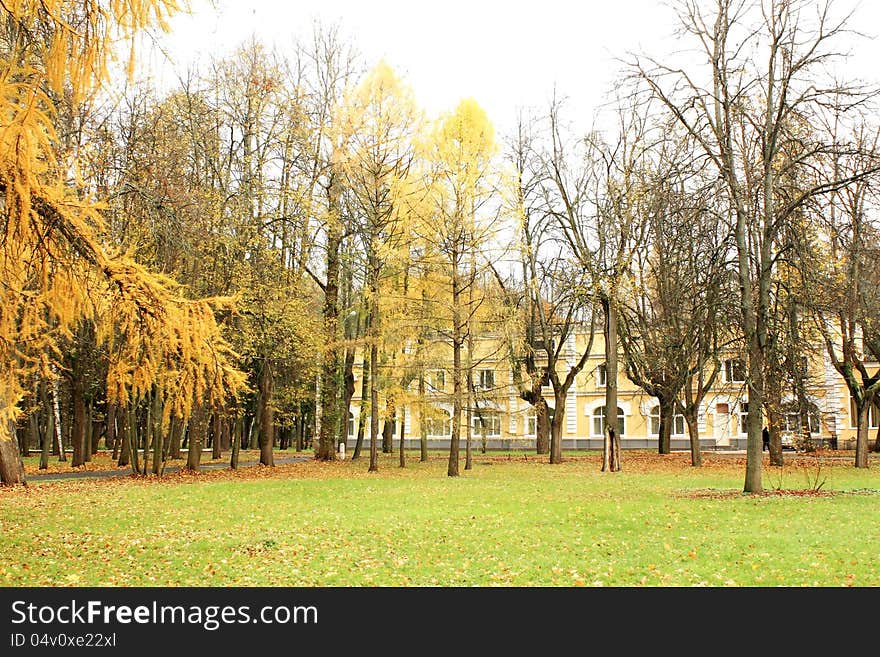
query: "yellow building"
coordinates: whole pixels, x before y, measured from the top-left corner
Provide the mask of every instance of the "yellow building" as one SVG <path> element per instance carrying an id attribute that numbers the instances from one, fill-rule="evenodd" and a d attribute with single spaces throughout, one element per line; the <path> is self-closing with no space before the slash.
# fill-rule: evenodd
<path id="1" fill-rule="evenodd" d="M 497 336 L 486 335 L 475 340 L 473 375 L 475 394 L 471 416 L 473 445 L 480 447 L 484 441 L 488 449 L 529 449 L 536 442 L 536 419 L 533 407 L 517 394 L 506 352 Z M 708 450 L 744 449 L 746 445 L 745 418 L 748 408 L 748 398 L 742 361 L 732 355 L 723 361 L 721 371 L 711 391 L 702 402 L 698 418 L 701 446 Z M 601 449 L 603 440 L 606 373 L 603 335 L 595 334 L 590 357 L 569 391 L 564 409 L 563 449 Z M 847 387 L 825 354 L 821 362 L 811 362 L 807 395 L 813 407 L 810 420 L 812 438 L 819 443 L 836 445 L 842 449 L 853 448 L 856 434 L 856 417 Z M 647 394 L 626 376 L 621 357 L 618 375 L 618 417 L 620 421 L 622 448 L 657 448 L 659 428 L 659 407 L 655 398 Z M 429 370 L 425 380 L 426 427 L 429 448 L 448 447 L 451 434 L 452 396 L 451 349 L 448 366 Z M 404 443 L 409 448 L 417 448 L 420 442 L 416 384 L 412 384 L 403 413 Z M 579 334 L 569 338 L 558 371 L 564 377 L 587 343 L 589 335 Z M 672 449 L 688 449 L 690 442 L 684 417 L 677 414 L 673 420 L 671 443 Z M 792 413 L 786 414 L 783 444 L 795 445 L 799 419 L 793 407 Z M 360 400 L 355 396 L 349 419 L 349 448 L 354 443 Z M 875 437 L 880 416 L 875 406 L 870 414 L 871 440 Z M 543 394 L 551 409 L 555 405 L 552 389 L 548 385 Z M 466 416 L 463 411 L 461 437 L 464 445 Z"/>

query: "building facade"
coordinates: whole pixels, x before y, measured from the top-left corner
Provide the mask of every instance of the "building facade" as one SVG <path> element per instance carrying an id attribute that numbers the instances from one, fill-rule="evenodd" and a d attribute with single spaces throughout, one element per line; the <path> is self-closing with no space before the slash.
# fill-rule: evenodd
<path id="1" fill-rule="evenodd" d="M 475 448 L 498 449 L 530 449 L 536 444 L 537 420 L 533 406 L 518 396 L 505 350 L 497 336 L 486 335 L 475 340 L 473 366 L 474 393 L 470 410 L 472 444 Z M 744 449 L 746 445 L 745 420 L 749 408 L 744 360 L 733 353 L 722 360 L 721 372 L 700 406 L 698 424 L 701 448 L 711 450 Z M 567 395 L 562 430 L 563 449 L 602 449 L 605 423 L 605 396 L 608 373 L 605 366 L 603 336 L 597 333 L 593 339 L 591 354 Z M 811 436 L 818 443 L 850 450 L 854 445 L 856 430 L 855 411 L 846 385 L 826 354 L 822 360 L 809 363 L 807 394 L 811 408 L 809 415 Z M 452 394 L 451 352 L 446 367 L 442 363 L 426 372 L 423 398 L 416 394 L 417 384 L 410 384 L 396 420 L 402 424 L 404 443 L 407 448 L 419 448 L 422 432 L 419 420 L 423 416 L 429 449 L 448 447 L 451 438 Z M 657 399 L 649 395 L 627 377 L 620 358 L 618 377 L 618 414 L 622 448 L 657 449 L 659 436 L 660 414 Z M 783 445 L 798 445 L 800 418 L 791 395 L 783 398 L 783 411 L 788 403 L 792 412 L 784 412 Z M 589 335 L 577 334 L 570 337 L 558 369 L 563 378 L 588 343 Z M 676 413 L 672 421 L 671 449 L 689 449 L 690 439 L 684 417 Z M 347 447 L 354 445 L 361 403 L 356 395 L 349 414 Z M 875 440 L 880 414 L 875 406 L 870 415 L 871 440 Z M 555 414 L 553 390 L 548 386 L 543 389 L 545 399 Z M 468 413 L 462 412 L 461 442 L 464 447 Z M 401 426 L 395 426 L 395 445 L 399 439 Z M 357 379 L 356 391 L 362 387 Z"/>

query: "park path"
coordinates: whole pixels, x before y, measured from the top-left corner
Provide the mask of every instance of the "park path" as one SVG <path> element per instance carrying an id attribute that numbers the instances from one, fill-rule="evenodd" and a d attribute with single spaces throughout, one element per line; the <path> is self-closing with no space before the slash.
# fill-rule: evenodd
<path id="1" fill-rule="evenodd" d="M 26 476 L 29 481 L 46 481 L 72 479 L 127 477 L 133 474 L 130 468 L 119 468 L 121 469 L 109 470 L 77 471 L 44 473 L 33 473 Z M 277 457 L 273 460 L 276 465 L 309 461 L 311 457 L 301 456 L 291 456 L 289 457 Z M 201 464 L 200 470 L 208 470 L 225 469 L 229 467 L 229 461 L 213 462 Z M 166 466 L 164 473 L 176 472 L 185 466 L 182 465 Z M 239 468 L 251 467 L 259 465 L 258 461 L 239 462 Z"/>

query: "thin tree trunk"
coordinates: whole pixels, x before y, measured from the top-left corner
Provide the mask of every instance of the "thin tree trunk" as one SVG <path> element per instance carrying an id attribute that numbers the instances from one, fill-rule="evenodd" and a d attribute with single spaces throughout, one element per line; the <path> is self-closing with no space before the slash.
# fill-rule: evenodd
<path id="1" fill-rule="evenodd" d="M 53 407 L 55 418 L 55 438 L 57 442 L 57 452 L 60 462 L 65 462 L 67 459 L 64 446 L 59 396 L 59 390 L 58 379 L 53 379 L 52 386 Z"/>
<path id="2" fill-rule="evenodd" d="M 221 431 L 221 421 L 220 412 L 218 411 L 213 414 L 212 431 L 212 459 L 215 460 L 222 458 Z"/>
<path id="3" fill-rule="evenodd" d="M 420 373 L 418 381 L 418 406 L 419 414 L 418 421 L 420 429 L 420 462 L 428 462 L 428 448 L 426 419 L 425 386 L 425 382 L 424 373 Z"/>
<path id="4" fill-rule="evenodd" d="M 112 450 L 112 459 L 115 460 L 118 458 L 118 436 L 116 422 L 116 404 L 108 401 L 107 406 L 106 427 L 105 442 L 107 449 Z"/>
<path id="5" fill-rule="evenodd" d="M 617 379 L 617 314 L 615 306 L 610 299 L 604 299 L 602 303 L 605 316 L 605 332 L 606 383 L 605 406 L 605 435 L 602 471 L 618 472 L 621 468 L 620 459 L 620 442 L 617 415 L 618 394 Z"/>
<path id="6" fill-rule="evenodd" d="M 128 454 L 130 458 L 130 464 L 134 474 L 140 474 L 138 452 L 138 429 L 135 405 L 133 402 L 129 405 L 128 412 L 127 432 L 128 446 Z"/>
<path id="7" fill-rule="evenodd" d="M 85 464 L 85 455 L 86 447 L 84 444 L 85 435 L 86 413 L 84 397 L 84 382 L 82 376 L 75 374 L 71 382 L 71 401 L 73 409 L 72 436 L 72 454 L 71 467 L 77 467 Z"/>
<path id="8" fill-rule="evenodd" d="M 117 410 L 118 422 L 118 431 L 120 446 L 120 451 L 117 464 L 120 468 L 129 465 L 130 459 L 130 443 L 128 431 L 128 420 L 127 403 L 125 403 Z"/>
<path id="9" fill-rule="evenodd" d="M 863 402 L 857 409 L 858 416 L 857 425 L 857 431 L 854 466 L 857 468 L 868 468 L 868 442 L 869 420 L 869 414 L 871 406 L 871 402 Z"/>
<path id="10" fill-rule="evenodd" d="M 367 350 L 364 350 L 364 356 L 362 362 L 362 380 L 360 410 L 358 420 L 357 435 L 352 457 L 352 460 L 357 460 L 360 456 L 363 444 L 368 406 L 368 398 L 370 374 L 369 365 L 369 358 Z"/>
<path id="11" fill-rule="evenodd" d="M 238 469 L 239 463 L 239 457 L 241 434 L 240 425 L 241 419 L 237 417 L 236 420 L 236 426 L 232 433 L 231 448 L 230 468 L 234 470 Z"/>
<path id="12" fill-rule="evenodd" d="M 405 417 L 401 417 L 399 425 L 399 465 L 402 469 L 406 467 L 406 462 L 404 438 L 405 432 Z M 403 413 L 405 416 L 405 408 Z"/>

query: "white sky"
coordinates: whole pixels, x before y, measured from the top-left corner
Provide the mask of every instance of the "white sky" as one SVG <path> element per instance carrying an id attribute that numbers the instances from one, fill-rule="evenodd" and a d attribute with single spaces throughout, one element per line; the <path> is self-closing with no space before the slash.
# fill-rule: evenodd
<path id="1" fill-rule="evenodd" d="M 408 0 L 191 0 L 192 14 L 175 17 L 172 34 L 163 39 L 182 69 L 192 60 L 226 55 L 252 36 L 279 47 L 309 35 L 315 18 L 326 24 L 339 23 L 340 31 L 358 48 L 368 66 L 383 58 L 413 86 L 418 102 L 431 114 L 452 109 L 462 97 L 474 96 L 500 130 L 511 123 L 519 105 L 545 109 L 555 85 L 560 95 L 570 97 L 569 116 L 586 126 L 614 78 L 618 66 L 613 59 L 633 50 L 661 55 L 675 48 L 672 11 L 659 0 L 441 0 L 430 2 Z M 849 64 L 850 72 L 880 82 L 880 48 L 876 39 L 861 43 Z M 880 0 L 837 0 L 841 9 L 856 8 L 856 17 L 851 26 L 874 35 L 880 33 Z"/>

